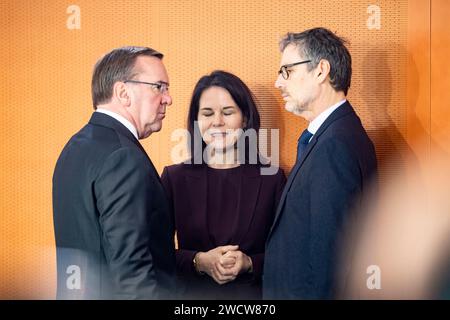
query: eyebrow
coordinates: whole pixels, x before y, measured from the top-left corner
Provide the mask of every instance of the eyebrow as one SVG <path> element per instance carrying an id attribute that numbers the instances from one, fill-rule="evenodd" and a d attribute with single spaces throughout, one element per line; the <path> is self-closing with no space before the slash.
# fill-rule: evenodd
<path id="1" fill-rule="evenodd" d="M 161 80 L 152 80 L 152 81 L 150 80 L 148 81 L 144 79 L 145 80 L 139 80 L 142 81 L 149 82 L 153 83 L 164 84 L 168 86 L 169 86 L 169 82 L 168 82 Z M 138 80 L 137 79 L 133 79 L 137 76 L 141 74 L 137 73 L 133 75 L 129 78 L 131 79 L 134 80 Z"/>
<path id="2" fill-rule="evenodd" d="M 168 87 L 171 85 L 167 82 L 163 81 L 156 81 L 156 83 L 163 84 L 164 84 Z"/>
<path id="3" fill-rule="evenodd" d="M 210 107 L 201 107 L 200 110 L 212 110 L 212 108 Z M 234 106 L 226 106 L 221 109 L 228 109 L 233 108 L 233 109 L 237 107 Z"/>

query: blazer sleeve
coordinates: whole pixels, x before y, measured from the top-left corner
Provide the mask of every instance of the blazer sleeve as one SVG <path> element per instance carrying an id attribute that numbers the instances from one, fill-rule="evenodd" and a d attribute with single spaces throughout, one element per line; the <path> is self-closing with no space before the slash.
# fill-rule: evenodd
<path id="1" fill-rule="evenodd" d="M 312 276 L 312 287 L 309 291 L 309 299 L 330 297 L 332 293 L 335 274 L 335 268 L 337 264 L 336 247 L 353 206 L 356 195 L 362 191 L 362 179 L 359 168 L 357 157 L 345 143 L 334 139 L 329 139 L 317 146 L 314 156 L 315 163 L 308 174 L 310 178 L 309 184 L 310 188 L 310 250 L 309 254 Z"/>
<path id="2" fill-rule="evenodd" d="M 146 157 L 141 151 L 133 148 L 121 148 L 109 155 L 102 167 L 94 185 L 94 190 L 99 212 L 99 218 L 102 235 L 102 243 L 115 288 L 114 296 L 118 299 L 152 299 L 157 298 L 156 281 L 152 255 L 149 245 L 150 240 L 149 229 L 153 199 L 156 180 Z"/>
<path id="3" fill-rule="evenodd" d="M 276 190 L 275 195 L 274 208 L 273 215 L 275 216 L 276 211 L 279 203 L 287 180 L 284 172 L 280 167 L 279 170 L 277 178 Z"/>
<path id="4" fill-rule="evenodd" d="M 163 171 L 161 175 L 161 182 L 162 184 L 168 200 L 171 211 L 171 212 L 175 212 L 173 210 L 173 193 L 171 183 L 169 176 L 169 171 L 167 167 L 164 167 Z"/>
<path id="5" fill-rule="evenodd" d="M 270 225 L 268 230 L 270 230 L 270 226 L 272 225 L 273 221 L 277 208 L 279 202 L 286 182 L 286 178 L 283 171 L 280 167 L 276 176 L 275 184 L 274 189 L 274 198 L 272 210 L 272 220 L 269 221 Z M 252 260 L 253 268 L 254 280 L 258 279 L 262 276 L 263 272 L 263 267 L 264 263 L 265 253 L 260 253 L 249 256 Z"/>

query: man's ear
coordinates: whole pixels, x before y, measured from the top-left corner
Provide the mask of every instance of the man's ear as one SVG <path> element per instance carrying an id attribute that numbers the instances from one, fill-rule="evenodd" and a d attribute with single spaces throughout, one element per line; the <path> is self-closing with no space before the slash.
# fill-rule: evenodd
<path id="1" fill-rule="evenodd" d="M 315 67 L 315 72 L 317 79 L 320 83 L 324 81 L 328 76 L 330 72 L 330 65 L 329 61 L 325 59 L 321 59 L 318 64 L 316 68 Z"/>
<path id="2" fill-rule="evenodd" d="M 130 91 L 130 89 L 124 82 L 118 81 L 114 84 L 113 89 L 113 99 L 115 99 L 119 102 L 124 106 L 129 106 L 131 102 L 130 95 L 129 89 Z"/>

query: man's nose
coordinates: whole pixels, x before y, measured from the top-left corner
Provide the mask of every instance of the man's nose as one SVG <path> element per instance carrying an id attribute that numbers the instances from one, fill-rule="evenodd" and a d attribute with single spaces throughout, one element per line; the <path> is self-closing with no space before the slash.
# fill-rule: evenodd
<path id="1" fill-rule="evenodd" d="M 162 104 L 164 104 L 168 106 L 172 104 L 172 99 L 171 95 L 167 92 L 168 93 L 163 94 L 163 97 Z"/>
<path id="2" fill-rule="evenodd" d="M 274 86 L 275 84 L 275 87 L 279 89 L 283 87 L 284 85 L 284 79 L 281 74 L 279 74 L 276 80 Z"/>

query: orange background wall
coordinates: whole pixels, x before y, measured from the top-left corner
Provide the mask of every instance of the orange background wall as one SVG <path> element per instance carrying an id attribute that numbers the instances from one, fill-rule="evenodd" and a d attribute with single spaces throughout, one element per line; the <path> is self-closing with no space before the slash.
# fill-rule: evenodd
<path id="1" fill-rule="evenodd" d="M 288 172 L 294 162 L 296 138 L 306 125 L 305 121 L 286 112 L 279 94 L 273 85 L 279 65 L 278 39 L 288 31 L 298 32 L 311 27 L 324 26 L 347 38 L 353 59 L 353 76 L 349 97 L 376 145 L 383 182 L 391 175 L 408 168 L 407 156 L 421 160 L 436 154 L 450 152 L 449 103 L 450 81 L 448 63 L 450 2 L 445 0 L 424 0 L 374 1 L 282 0 L 152 1 L 136 0 L 92 1 L 4 0 L 0 2 L 1 40 L 0 58 L 1 120 L 0 134 L 2 153 L 0 161 L 1 188 L 0 195 L 0 298 L 32 298 L 53 299 L 55 295 L 56 266 L 52 218 L 51 179 L 56 160 L 67 140 L 87 122 L 91 114 L 90 83 L 92 67 L 100 56 L 113 48 L 125 45 L 140 45 L 153 47 L 166 55 L 164 61 L 169 73 L 174 103 L 169 109 L 161 132 L 142 142 L 160 172 L 165 165 L 171 164 L 170 149 L 178 143 L 170 140 L 173 129 L 184 128 L 190 94 L 199 77 L 215 69 L 224 69 L 237 74 L 250 86 L 259 101 L 263 128 L 280 128 L 280 165 Z M 80 29 L 68 30 L 66 23 L 71 14 L 66 11 L 71 4 L 80 7 Z M 367 8 L 373 4 L 380 8 L 381 29 L 368 29 L 367 22 L 371 15 Z M 425 143 L 425 149 L 418 147 L 417 140 Z"/>

